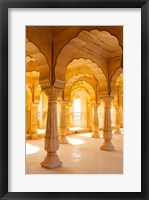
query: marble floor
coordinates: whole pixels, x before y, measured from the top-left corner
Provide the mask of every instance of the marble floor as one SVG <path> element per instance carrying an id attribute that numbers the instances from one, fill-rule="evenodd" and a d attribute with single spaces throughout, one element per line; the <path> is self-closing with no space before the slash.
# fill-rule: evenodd
<path id="1" fill-rule="evenodd" d="M 67 135 L 70 144 L 60 144 L 60 147 L 57 153 L 60 159 L 63 163 L 62 167 L 52 170 L 41 167 L 40 163 L 44 158 L 46 154 L 44 147 L 44 139 L 32 140 L 27 140 L 26 149 L 26 174 L 122 174 L 123 172 L 123 135 L 113 135 L 112 143 L 115 147 L 115 151 L 109 152 L 100 150 L 100 147 L 104 140 L 100 138 L 92 138 L 90 133 L 84 133 L 80 134 Z"/>

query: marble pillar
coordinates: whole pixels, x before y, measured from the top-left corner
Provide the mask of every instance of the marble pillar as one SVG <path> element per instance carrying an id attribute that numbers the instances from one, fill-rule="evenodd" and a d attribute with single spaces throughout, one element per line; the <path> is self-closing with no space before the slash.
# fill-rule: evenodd
<path id="1" fill-rule="evenodd" d="M 60 111 L 59 126 L 59 142 L 60 144 L 64 144 L 68 143 L 68 141 L 66 137 L 67 130 L 66 123 L 66 102 L 62 100 L 63 101 L 59 101 L 60 107 Z"/>
<path id="2" fill-rule="evenodd" d="M 90 120 L 90 124 L 89 122 L 90 130 L 91 131 L 93 131 L 93 107 L 91 105 L 89 108 L 89 112 L 90 118 L 89 116 Z"/>
<path id="3" fill-rule="evenodd" d="M 61 166 L 62 164 L 57 154 L 57 150 L 59 149 L 59 137 L 58 133 L 57 116 L 57 96 L 59 92 L 54 88 L 47 88 L 49 89 L 45 89 L 44 91 L 48 97 L 48 105 L 47 122 L 46 130 L 45 143 L 45 150 L 47 153 L 47 154 L 44 160 L 41 164 L 42 167 L 53 169 Z"/>
<path id="4" fill-rule="evenodd" d="M 31 111 L 30 110 L 26 110 L 26 131 L 28 135 L 30 134 L 31 126 Z"/>
<path id="5" fill-rule="evenodd" d="M 98 111 L 98 105 L 96 104 L 94 105 L 93 106 L 93 132 L 92 137 L 95 138 L 99 138 L 99 123 L 98 114 L 97 109 Z"/>
<path id="6" fill-rule="evenodd" d="M 66 105 L 66 124 L 67 134 L 69 134 L 70 130 L 70 109 L 71 105 L 72 104 L 68 103 Z"/>
<path id="7" fill-rule="evenodd" d="M 38 137 L 37 133 L 38 123 L 38 103 L 32 103 L 31 106 L 31 122 L 30 127 L 31 125 L 30 130 L 30 134 L 29 138 L 32 139 L 37 139 Z"/>
<path id="8" fill-rule="evenodd" d="M 115 127 L 115 129 L 114 133 L 117 134 L 121 134 L 120 127 L 120 108 L 117 104 L 115 107 L 116 113 Z"/>
<path id="9" fill-rule="evenodd" d="M 86 114 L 87 120 L 87 128 L 91 129 L 89 128 L 91 127 L 90 120 L 90 106 L 88 104 L 87 108 L 87 112 Z"/>
<path id="10" fill-rule="evenodd" d="M 104 129 L 103 134 L 104 142 L 103 144 L 100 148 L 101 150 L 110 151 L 114 150 L 114 147 L 111 141 L 112 139 L 112 133 L 111 118 L 111 110 L 110 112 L 111 106 L 111 101 L 114 99 L 110 97 L 106 97 L 108 98 L 103 98 L 104 104 L 105 104 L 104 107 Z"/>

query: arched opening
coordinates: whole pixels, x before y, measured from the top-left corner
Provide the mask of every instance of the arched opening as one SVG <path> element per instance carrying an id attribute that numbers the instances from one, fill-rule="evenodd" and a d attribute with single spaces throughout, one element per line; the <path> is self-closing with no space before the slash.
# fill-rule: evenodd
<path id="1" fill-rule="evenodd" d="M 26 90 L 31 92 L 30 93 L 30 100 L 26 94 L 26 101 L 28 110 L 26 116 L 26 122 L 27 132 L 28 134 L 26 135 L 27 139 L 35 139 L 40 138 L 45 136 L 45 123 L 46 123 L 43 119 L 44 106 L 45 107 L 47 107 L 47 101 L 45 95 L 43 99 L 43 94 L 44 92 L 42 90 L 45 86 L 50 85 L 50 78 L 49 80 L 50 69 L 45 56 L 42 54 L 37 46 L 27 38 L 26 39 Z M 47 114 L 47 110 L 46 108 L 46 112 Z"/>
<path id="2" fill-rule="evenodd" d="M 81 99 L 79 98 L 74 98 L 73 101 L 73 109 L 74 113 L 73 111 L 74 115 L 74 127 L 80 127 L 81 125 Z"/>

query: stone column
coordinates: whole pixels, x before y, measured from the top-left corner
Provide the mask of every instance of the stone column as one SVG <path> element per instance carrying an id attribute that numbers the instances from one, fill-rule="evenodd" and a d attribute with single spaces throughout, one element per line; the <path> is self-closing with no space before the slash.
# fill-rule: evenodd
<path id="1" fill-rule="evenodd" d="M 90 128 L 90 131 L 93 131 L 93 109 L 92 104 L 89 108 L 90 122 L 90 126 L 89 124 Z"/>
<path id="2" fill-rule="evenodd" d="M 119 106 L 117 105 L 115 106 L 116 114 L 116 118 L 115 125 L 115 129 L 114 133 L 117 134 L 121 134 L 120 127 L 120 115 Z"/>
<path id="3" fill-rule="evenodd" d="M 91 106 L 87 105 L 87 111 L 86 115 L 87 119 L 87 128 L 90 128 L 90 107 Z"/>
<path id="4" fill-rule="evenodd" d="M 110 151 L 115 149 L 114 148 L 114 147 L 111 141 L 112 137 L 112 133 L 111 118 L 111 110 L 110 112 L 111 106 L 111 101 L 114 99 L 110 97 L 106 97 L 108 98 L 103 98 L 104 104 L 105 102 L 104 113 L 104 132 L 103 130 L 104 136 L 103 134 L 104 141 L 103 145 L 99 148 L 102 150 Z"/>
<path id="5" fill-rule="evenodd" d="M 71 104 L 69 103 L 67 103 L 66 106 L 66 124 L 67 134 L 69 134 L 70 128 L 70 108 Z"/>
<path id="6" fill-rule="evenodd" d="M 26 110 L 26 131 L 28 135 L 30 134 L 31 122 L 31 114 L 30 110 Z"/>
<path id="7" fill-rule="evenodd" d="M 48 105 L 47 122 L 46 130 L 45 143 L 45 151 L 47 151 L 47 154 L 44 160 L 41 164 L 42 167 L 53 169 L 61 166 L 62 164 L 62 163 L 59 159 L 56 152 L 59 148 L 59 138 L 58 133 L 57 116 L 57 96 L 59 92 L 54 88 L 47 88 L 49 89 L 45 89 L 44 91 L 48 97 Z"/>
<path id="8" fill-rule="evenodd" d="M 60 105 L 60 112 L 59 127 L 59 143 L 64 144 L 68 143 L 68 141 L 66 137 L 67 130 L 66 125 L 66 102 L 64 101 L 59 101 Z"/>
<path id="9" fill-rule="evenodd" d="M 123 127 L 123 109 L 121 105 L 120 110 L 120 125 L 122 129 Z"/>
<path id="10" fill-rule="evenodd" d="M 96 104 L 92 106 L 94 107 L 93 117 L 93 132 L 92 137 L 95 138 L 99 138 L 99 122 L 97 108 L 98 110 L 98 105 Z"/>
<path id="11" fill-rule="evenodd" d="M 31 106 L 31 127 L 30 134 L 29 138 L 32 139 L 37 139 L 38 137 L 37 133 L 38 123 L 38 103 L 32 103 Z"/>

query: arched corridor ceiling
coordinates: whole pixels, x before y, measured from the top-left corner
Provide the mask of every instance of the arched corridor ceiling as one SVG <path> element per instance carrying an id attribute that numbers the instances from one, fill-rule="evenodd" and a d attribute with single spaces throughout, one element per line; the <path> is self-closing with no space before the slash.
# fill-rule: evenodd
<path id="1" fill-rule="evenodd" d="M 84 78 L 87 77 L 92 77 L 93 83 L 95 80 L 99 82 L 97 84 L 99 87 L 99 91 L 100 95 L 104 95 L 108 93 L 108 85 L 106 77 L 102 70 L 102 69 L 99 68 L 97 64 L 92 62 L 90 59 L 85 59 L 81 58 L 79 59 L 75 59 L 70 63 L 68 64 L 66 74 L 66 86 L 68 82 L 68 84 L 72 84 L 74 82 L 70 82 L 70 80 L 74 80 L 74 81 L 82 77 L 83 80 L 83 75 L 84 73 Z"/>
<path id="2" fill-rule="evenodd" d="M 78 75 L 74 76 L 68 81 L 67 82 L 65 86 L 64 92 L 64 96 L 69 96 L 71 91 L 71 87 L 77 82 L 80 81 L 84 81 L 90 84 L 96 92 L 100 89 L 99 88 L 97 81 L 92 75 L 86 74 L 76 74 Z"/>
<path id="3" fill-rule="evenodd" d="M 76 64 L 76 62 L 81 62 L 79 63 L 81 66 L 84 61 L 83 65 L 86 65 L 86 62 L 88 63 L 88 61 L 84 62 L 87 59 L 91 60 L 89 64 L 89 66 L 91 63 L 95 63 L 91 65 L 97 74 L 96 70 L 98 69 L 102 69 L 102 70 L 107 76 L 108 72 L 108 64 L 109 58 L 111 63 L 111 59 L 116 57 L 120 59 L 121 61 L 122 54 L 122 50 L 120 46 L 119 45 L 117 38 L 113 36 L 109 33 L 106 31 L 101 31 L 101 32 L 97 30 L 86 31 L 84 30 L 79 33 L 77 37 L 70 40 L 68 44 L 64 46 L 59 55 L 57 59 L 57 61 L 55 69 L 55 73 L 56 79 L 65 80 L 65 73 L 66 67 L 67 65 L 68 69 L 72 67 Z M 84 60 L 79 60 L 72 61 L 72 62 L 69 67 L 68 65 L 73 58 L 79 58 L 77 57 L 84 59 Z"/>
<path id="4" fill-rule="evenodd" d="M 99 68 L 99 66 L 95 63 L 90 60 L 91 59 L 85 59 L 81 58 L 79 59 L 75 59 L 71 62 L 69 63 L 67 67 L 67 71 L 74 71 L 78 69 L 81 70 L 83 68 L 87 67 L 89 68 L 91 72 L 93 72 L 94 75 L 97 79 L 98 80 L 102 82 L 104 81 L 107 82 L 106 80 L 106 76 L 103 72 L 101 68 Z"/>
<path id="5" fill-rule="evenodd" d="M 83 96 L 84 96 L 89 100 L 90 100 L 90 96 L 88 92 L 85 88 L 78 88 L 74 89 L 71 93 L 71 97 L 73 100 L 76 96 L 76 95 L 80 97 Z"/>
<path id="6" fill-rule="evenodd" d="M 79 90 L 84 89 L 85 89 L 86 92 L 90 95 L 90 99 L 94 102 L 96 102 L 97 101 L 96 96 L 96 94 L 92 86 L 92 84 L 91 86 L 88 82 L 84 81 L 77 81 L 73 86 L 72 84 L 71 91 L 72 92 L 77 89 L 81 89 Z"/>

